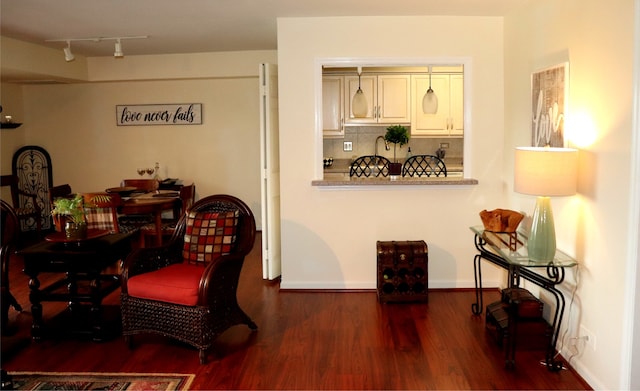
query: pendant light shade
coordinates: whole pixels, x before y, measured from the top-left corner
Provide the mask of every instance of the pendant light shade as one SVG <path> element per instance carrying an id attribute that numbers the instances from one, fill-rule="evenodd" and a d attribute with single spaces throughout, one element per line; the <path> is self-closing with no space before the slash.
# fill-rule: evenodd
<path id="1" fill-rule="evenodd" d="M 361 83 L 360 85 L 362 68 L 358 66 L 358 89 L 354 95 L 352 99 L 351 109 L 352 113 L 355 118 L 366 118 L 368 111 L 368 107 L 366 98 L 361 88 Z"/>
<path id="2" fill-rule="evenodd" d="M 429 87 L 427 91 L 423 97 L 422 104 L 423 114 L 436 114 L 438 109 L 438 101 L 437 97 L 435 93 L 431 87 L 431 67 L 429 67 Z"/>

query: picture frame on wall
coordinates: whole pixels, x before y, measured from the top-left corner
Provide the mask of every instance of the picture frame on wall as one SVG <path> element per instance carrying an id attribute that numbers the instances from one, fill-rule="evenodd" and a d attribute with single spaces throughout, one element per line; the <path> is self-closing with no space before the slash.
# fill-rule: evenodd
<path id="1" fill-rule="evenodd" d="M 532 138 L 531 145 L 535 147 L 566 147 L 566 142 L 564 129 L 567 106 L 569 76 L 568 78 L 569 65 L 568 61 L 564 63 L 535 72 L 531 75 L 532 111 L 531 132 Z"/>

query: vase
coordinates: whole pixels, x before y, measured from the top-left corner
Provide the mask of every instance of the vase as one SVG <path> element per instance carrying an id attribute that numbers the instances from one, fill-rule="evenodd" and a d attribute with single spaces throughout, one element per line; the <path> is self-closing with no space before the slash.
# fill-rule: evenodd
<path id="1" fill-rule="evenodd" d="M 389 175 L 394 176 L 399 176 L 401 175 L 402 167 L 402 163 L 389 163 Z"/>
<path id="2" fill-rule="evenodd" d="M 88 231 L 86 223 L 82 223 L 78 224 L 71 221 L 67 221 L 65 225 L 65 234 L 68 239 L 83 239 L 87 237 Z"/>

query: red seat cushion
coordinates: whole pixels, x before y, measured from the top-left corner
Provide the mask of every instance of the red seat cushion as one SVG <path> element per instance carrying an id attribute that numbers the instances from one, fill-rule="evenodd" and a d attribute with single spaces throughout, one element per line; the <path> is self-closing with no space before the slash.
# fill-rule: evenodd
<path id="1" fill-rule="evenodd" d="M 190 306 L 197 305 L 199 282 L 204 270 L 203 266 L 194 265 L 180 263 L 182 264 L 173 264 L 155 271 L 134 276 L 128 280 L 128 292 L 130 296 Z"/>

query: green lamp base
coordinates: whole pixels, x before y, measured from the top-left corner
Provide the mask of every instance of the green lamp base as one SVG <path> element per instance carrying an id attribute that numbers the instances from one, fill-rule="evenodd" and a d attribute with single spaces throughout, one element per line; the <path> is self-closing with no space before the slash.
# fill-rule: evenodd
<path id="1" fill-rule="evenodd" d="M 555 230 L 552 210 L 551 205 L 550 197 L 539 196 L 537 199 L 535 208 L 532 219 L 531 231 L 528 239 L 527 248 L 529 258 L 535 261 L 553 261 L 556 250 L 556 243 Z"/>

